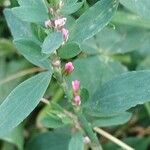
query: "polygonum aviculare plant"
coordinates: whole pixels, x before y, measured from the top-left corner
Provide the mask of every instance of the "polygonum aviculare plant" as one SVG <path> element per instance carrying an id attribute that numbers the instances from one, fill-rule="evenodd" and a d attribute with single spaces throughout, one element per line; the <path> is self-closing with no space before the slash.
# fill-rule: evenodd
<path id="1" fill-rule="evenodd" d="M 13 8 L 8 8 L 4 10 L 5 16 L 13 37 L 13 41 L 19 53 L 25 57 L 30 62 L 39 68 L 39 73 L 21 83 L 11 92 L 0 106 L 0 137 L 5 136 L 20 124 L 35 108 L 40 102 L 44 102 L 45 106 L 41 108 L 36 120 L 36 126 L 40 132 L 50 129 L 54 130 L 44 134 L 44 138 L 49 139 L 50 147 L 43 148 L 42 150 L 81 150 L 85 149 L 102 150 L 101 142 L 95 132 L 99 132 L 108 138 L 113 139 L 98 127 L 102 127 L 122 124 L 126 122 L 131 118 L 131 113 L 127 111 L 136 105 L 145 103 L 150 100 L 150 71 L 135 71 L 131 72 L 113 56 L 120 53 L 125 53 L 124 49 L 115 47 L 115 40 L 120 41 L 116 37 L 115 30 L 112 31 L 111 22 L 112 18 L 117 10 L 119 4 L 119 0 L 101 0 L 96 2 L 83 0 L 18 0 L 18 6 Z M 132 148 L 117 141 L 116 143 L 126 149 L 132 149 Z M 26 148 L 29 149 L 41 149 L 34 143 L 28 145 L 38 148 Z M 107 34 L 108 41 L 114 44 L 109 46 L 105 40 Z M 125 0 L 120 1 L 126 6 Z"/>

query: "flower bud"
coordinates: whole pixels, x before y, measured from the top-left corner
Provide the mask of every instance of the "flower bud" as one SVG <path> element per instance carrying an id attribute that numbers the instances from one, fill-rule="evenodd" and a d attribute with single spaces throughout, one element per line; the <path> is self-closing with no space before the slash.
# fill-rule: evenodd
<path id="1" fill-rule="evenodd" d="M 46 22 L 45 20 L 45 27 L 47 28 L 51 28 L 52 26 L 51 20 L 47 20 Z"/>
<path id="2" fill-rule="evenodd" d="M 74 93 L 75 91 L 75 93 L 79 91 L 80 87 L 80 81 L 76 80 L 74 81 L 72 81 L 72 87 Z"/>
<path id="3" fill-rule="evenodd" d="M 54 60 L 52 63 L 53 67 L 55 67 L 59 68 L 61 64 L 60 60 Z"/>
<path id="4" fill-rule="evenodd" d="M 79 106 L 80 106 L 81 102 L 81 99 L 79 95 L 78 95 L 74 97 L 74 103 Z"/>
<path id="5" fill-rule="evenodd" d="M 71 63 L 73 62 L 69 62 L 65 64 L 65 73 L 69 74 L 73 72 L 74 68 L 73 64 Z"/>
<path id="6" fill-rule="evenodd" d="M 56 19 L 54 22 L 55 28 L 60 28 L 64 26 L 66 22 L 67 19 L 65 18 L 59 18 L 61 19 Z"/>
<path id="7" fill-rule="evenodd" d="M 69 31 L 67 29 L 63 28 L 62 27 L 61 31 L 63 35 L 65 41 L 67 41 L 69 36 Z"/>

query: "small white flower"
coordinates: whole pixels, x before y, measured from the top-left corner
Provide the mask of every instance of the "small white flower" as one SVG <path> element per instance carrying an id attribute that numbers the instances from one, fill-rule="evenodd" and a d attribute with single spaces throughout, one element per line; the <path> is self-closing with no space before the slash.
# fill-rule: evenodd
<path id="1" fill-rule="evenodd" d="M 55 28 L 60 28 L 64 26 L 66 22 L 67 19 L 65 18 L 59 18 L 61 19 L 56 19 L 54 22 Z"/>

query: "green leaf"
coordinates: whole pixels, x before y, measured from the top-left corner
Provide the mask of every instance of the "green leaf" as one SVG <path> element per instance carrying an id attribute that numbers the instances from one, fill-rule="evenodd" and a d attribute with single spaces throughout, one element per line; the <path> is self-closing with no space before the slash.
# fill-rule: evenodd
<path id="1" fill-rule="evenodd" d="M 20 125 L 19 126 L 15 128 L 9 133 L 5 136 L 0 137 L 1 139 L 13 144 L 17 146 L 19 150 L 23 150 L 24 139 L 22 138 L 24 137 L 23 134 L 23 127 L 24 126 Z"/>
<path id="2" fill-rule="evenodd" d="M 132 13 L 127 12 L 123 11 L 117 11 L 113 18 L 112 19 L 112 23 L 117 24 L 125 25 L 129 25 L 135 27 L 139 27 L 143 28 L 150 29 L 150 20 L 144 19 L 139 16 Z"/>
<path id="3" fill-rule="evenodd" d="M 12 9 L 13 14 L 17 17 L 23 21 L 30 22 L 36 22 L 34 23 L 38 22 L 40 22 L 44 23 L 47 19 L 48 21 L 48 15 L 47 11 L 43 10 L 40 9 L 40 7 L 26 6 L 20 6 L 22 7 L 17 7 Z"/>
<path id="4" fill-rule="evenodd" d="M 41 53 L 41 47 L 37 44 L 34 42 L 27 39 L 17 39 L 15 40 L 14 41 L 14 42 L 16 46 L 17 47 L 19 52 L 28 60 L 32 63 L 43 68 L 50 69 L 50 64 L 49 60 L 45 58 L 45 55 Z"/>
<path id="5" fill-rule="evenodd" d="M 82 45 L 81 47 L 83 50 L 84 51 L 90 53 L 96 53 L 97 50 L 98 52 L 109 56 L 111 54 L 122 54 L 140 49 L 141 51 L 144 49 L 140 48 L 145 45 L 146 45 L 147 39 L 149 39 L 150 35 L 148 31 L 143 29 L 143 30 L 138 28 L 132 27 L 119 26 L 114 30 L 113 28 L 109 28 L 107 27 L 104 29 L 93 38 L 85 41 Z"/>
<path id="6" fill-rule="evenodd" d="M 89 112 L 91 111 L 95 111 L 99 113 L 101 115 L 106 115 L 111 114 L 111 115 L 120 113 L 125 111 L 132 107 L 133 107 L 139 104 L 142 104 L 149 101 L 150 99 L 150 91 L 149 93 L 150 85 L 150 71 L 134 71 L 136 72 L 131 72 L 125 73 L 111 80 L 106 83 L 100 88 L 96 91 L 93 97 L 93 100 L 89 102 L 87 107 Z"/>
<path id="7" fill-rule="evenodd" d="M 13 13 L 22 20 L 24 21 L 31 22 L 43 22 L 48 19 L 48 9 L 46 5 L 44 0 L 18 0 L 18 1 L 21 6 L 22 7 L 17 7 L 12 9 Z"/>
<path id="8" fill-rule="evenodd" d="M 127 71 L 125 67 L 118 62 L 111 59 L 111 58 L 100 56 L 92 56 L 94 57 L 90 57 L 78 59 L 73 62 L 74 66 L 74 71 L 71 75 L 67 77 L 68 85 L 70 85 L 70 89 L 71 87 L 71 81 L 75 80 L 79 80 L 81 83 L 81 85 L 82 87 L 87 89 L 89 93 L 90 99 L 95 91 L 103 84 L 107 81 L 120 74 L 126 71 Z"/>
<path id="9" fill-rule="evenodd" d="M 104 28 L 110 21 L 113 15 L 117 8 L 118 4 L 118 0 L 101 0 L 95 4 L 90 8 L 80 17 L 79 18 L 74 25 L 73 29 L 71 30 L 70 37 L 70 41 L 74 41 L 80 43 L 85 40 L 88 39 L 93 36 Z"/>
<path id="10" fill-rule="evenodd" d="M 23 121 L 33 110 L 38 104 L 43 96 L 49 84 L 51 77 L 51 73 L 49 72 L 43 72 L 25 81 L 15 88 L 8 96 L 5 100 L 0 106 L 0 136 L 1 136 L 7 133 Z"/>
<path id="11" fill-rule="evenodd" d="M 5 17 L 8 25 L 10 29 L 14 39 L 24 38 L 29 39 L 33 40 L 31 41 L 35 41 L 39 42 L 35 39 L 37 38 L 32 34 L 32 30 L 30 24 L 22 21 L 20 20 L 13 14 L 11 9 L 5 9 L 4 12 Z"/>
<path id="12" fill-rule="evenodd" d="M 122 4 L 130 10 L 142 17 L 146 19 L 150 19 L 150 16 L 147 14 L 149 14 L 150 6 L 149 0 L 120 0 L 121 5 Z"/>
<path id="13" fill-rule="evenodd" d="M 59 130 L 54 130 L 54 132 L 49 132 L 40 134 L 37 136 L 33 138 L 27 143 L 26 150 L 49 150 L 47 149 L 52 150 L 68 150 L 68 146 L 70 138 L 70 131 L 68 130 L 61 129 Z"/>
<path id="14" fill-rule="evenodd" d="M 58 32 L 52 32 L 54 33 L 50 33 L 45 39 L 42 46 L 42 52 L 46 54 L 50 54 L 60 47 L 64 41 L 62 33 Z"/>
<path id="15" fill-rule="evenodd" d="M 80 47 L 75 43 L 69 43 L 65 44 L 62 48 L 58 49 L 58 55 L 63 59 L 69 59 L 74 57 L 80 53 L 81 51 Z"/>
<path id="16" fill-rule="evenodd" d="M 70 141 L 69 146 L 69 150 L 84 150 L 84 146 L 83 137 L 81 133 L 79 132 L 74 134 L 73 135 Z"/>
<path id="17" fill-rule="evenodd" d="M 45 28 L 40 25 L 39 25 L 32 23 L 31 26 L 32 32 L 41 43 L 43 43 L 43 42 L 47 35 L 45 31 Z"/>
<path id="18" fill-rule="evenodd" d="M 60 11 L 62 14 L 67 15 L 74 13 L 80 8 L 81 8 L 81 7 L 83 4 L 83 2 L 79 2 L 77 3 L 65 4 Z"/>
<path id="19" fill-rule="evenodd" d="M 72 120 L 65 114 L 63 108 L 61 108 L 58 104 L 52 103 L 50 104 L 43 109 L 38 116 L 37 121 L 37 125 L 38 123 L 40 127 L 41 125 L 48 128 L 59 128 L 69 124 L 72 124 Z"/>
<path id="20" fill-rule="evenodd" d="M 40 7 L 38 8 L 45 10 L 43 9 L 47 9 L 46 6 L 45 2 L 44 1 L 44 0 L 17 0 L 20 5 L 23 6 L 27 6 Z"/>
<path id="21" fill-rule="evenodd" d="M 90 121 L 93 127 L 107 127 L 117 125 L 123 124 L 130 120 L 132 115 L 131 113 L 126 112 L 115 116 L 105 117 L 92 117 L 92 120 Z"/>

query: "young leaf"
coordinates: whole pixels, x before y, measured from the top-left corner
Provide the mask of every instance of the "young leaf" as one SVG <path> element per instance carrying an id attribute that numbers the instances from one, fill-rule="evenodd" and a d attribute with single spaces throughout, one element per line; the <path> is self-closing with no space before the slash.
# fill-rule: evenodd
<path id="1" fill-rule="evenodd" d="M 46 69 L 50 69 L 50 63 L 48 59 L 46 59 L 44 53 L 42 56 L 41 51 L 41 47 L 37 44 L 34 42 L 27 39 L 17 39 L 15 40 L 14 41 L 14 42 L 16 46 L 17 47 L 19 52 L 28 60 L 32 63 L 36 65 Z"/>
<path id="2" fill-rule="evenodd" d="M 64 40 L 63 37 L 62 33 L 58 32 L 52 32 L 54 33 L 50 33 L 46 38 L 43 43 L 42 48 L 42 52 L 46 54 L 50 54 L 60 47 Z"/>
<path id="3" fill-rule="evenodd" d="M 75 133 L 72 137 L 69 144 L 69 150 L 84 150 L 84 146 L 83 137 L 81 133 L 79 132 L 77 133 Z"/>
<path id="4" fill-rule="evenodd" d="M 75 43 L 69 43 L 65 45 L 64 45 L 62 48 L 58 49 L 58 55 L 63 59 L 69 59 L 74 57 L 80 53 L 81 51 L 80 47 Z"/>
<path id="5" fill-rule="evenodd" d="M 0 106 L 0 136 L 6 134 L 20 123 L 30 114 L 37 105 L 43 96 L 49 84 L 51 77 L 52 72 L 43 72 L 25 81 L 15 88 L 8 96 L 5 100 Z"/>
<path id="6" fill-rule="evenodd" d="M 150 99 L 150 71 L 136 71 L 134 72 L 129 72 L 121 75 L 111 80 L 106 83 L 100 88 L 96 91 L 93 97 L 93 100 L 88 103 L 88 109 L 89 113 L 91 111 L 89 110 L 99 112 L 100 115 L 117 114 L 125 111 L 132 107 L 133 107 L 139 104 L 142 104 L 149 101 Z"/>
<path id="7" fill-rule="evenodd" d="M 70 41 L 74 41 L 80 43 L 85 40 L 88 39 L 93 36 L 104 28 L 110 21 L 113 15 L 117 8 L 118 4 L 118 0 L 101 0 L 95 4 L 90 8 L 80 17 L 77 20 L 75 24 L 72 29 L 71 33 L 70 34 Z"/>

